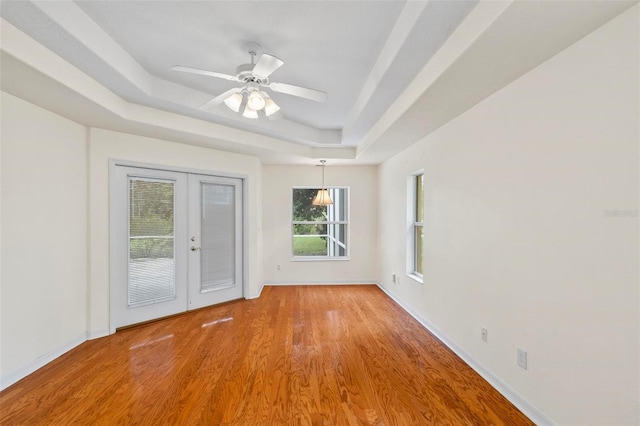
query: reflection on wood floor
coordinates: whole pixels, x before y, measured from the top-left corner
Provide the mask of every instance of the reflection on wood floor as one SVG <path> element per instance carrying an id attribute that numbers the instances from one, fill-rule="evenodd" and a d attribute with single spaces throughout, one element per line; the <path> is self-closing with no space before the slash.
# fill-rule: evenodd
<path id="1" fill-rule="evenodd" d="M 119 332 L 114 335 L 86 342 L 19 382 L 0 393 L 0 425 L 35 424 L 254 425 L 501 425 L 527 425 L 532 423 L 486 382 L 375 286 L 317 286 L 265 287 L 259 299 L 238 301 L 197 311 Z"/>

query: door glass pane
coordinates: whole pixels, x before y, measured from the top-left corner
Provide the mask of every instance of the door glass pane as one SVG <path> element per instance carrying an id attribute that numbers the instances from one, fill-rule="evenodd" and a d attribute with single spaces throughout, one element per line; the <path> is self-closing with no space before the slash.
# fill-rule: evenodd
<path id="1" fill-rule="evenodd" d="M 129 253 L 128 276 L 128 306 L 153 303 L 176 297 L 175 278 L 174 235 L 174 200 L 175 182 L 166 180 L 129 177 Z"/>
<path id="2" fill-rule="evenodd" d="M 202 210 L 201 215 L 201 292 L 233 286 L 236 282 L 235 271 L 235 187 L 231 185 L 201 183 Z"/>

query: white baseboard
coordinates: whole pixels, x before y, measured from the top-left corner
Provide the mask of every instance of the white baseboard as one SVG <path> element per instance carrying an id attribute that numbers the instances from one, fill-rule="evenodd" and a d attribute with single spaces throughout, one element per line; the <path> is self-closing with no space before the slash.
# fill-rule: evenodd
<path id="1" fill-rule="evenodd" d="M 84 332 L 60 347 L 54 350 L 47 352 L 25 366 L 16 371 L 11 373 L 4 377 L 0 378 L 0 390 L 3 390 L 44 366 L 60 356 L 74 348 L 87 340 L 87 333 Z"/>
<path id="2" fill-rule="evenodd" d="M 87 334 L 87 340 L 91 340 L 107 336 L 111 334 L 108 329 L 101 329 L 103 330 L 92 331 L 88 331 Z"/>
<path id="3" fill-rule="evenodd" d="M 260 283 L 260 286 L 257 292 L 257 293 L 248 296 L 247 299 L 255 299 L 260 297 L 263 289 L 265 285 L 265 283 L 264 281 Z"/>
<path id="4" fill-rule="evenodd" d="M 279 286 L 312 285 L 376 285 L 378 281 L 374 280 L 364 280 L 346 281 L 342 280 L 342 281 L 285 281 L 272 282 L 270 281 L 265 281 L 263 285 L 274 286 Z"/>
<path id="5" fill-rule="evenodd" d="M 555 423 L 548 418 L 539 410 L 514 390 L 506 383 L 481 364 L 476 361 L 461 347 L 449 338 L 439 329 L 408 306 L 395 294 L 387 288 L 379 284 L 378 287 L 384 292 L 430 332 L 434 335 L 474 370 L 488 382 L 501 394 L 535 423 L 538 425 L 554 425 Z"/>

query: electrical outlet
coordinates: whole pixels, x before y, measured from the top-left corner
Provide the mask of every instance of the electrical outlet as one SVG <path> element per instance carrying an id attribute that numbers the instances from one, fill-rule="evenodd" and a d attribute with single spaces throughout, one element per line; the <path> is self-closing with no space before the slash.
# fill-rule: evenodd
<path id="1" fill-rule="evenodd" d="M 277 271 L 280 271 L 281 269 L 281 265 L 278 264 L 277 267 Z"/>
<path id="2" fill-rule="evenodd" d="M 527 368 L 527 352 L 522 349 L 518 348 L 517 351 L 517 365 L 526 370 Z"/>
<path id="3" fill-rule="evenodd" d="M 488 332 L 487 328 L 483 328 L 485 327 L 481 328 L 481 339 L 486 342 L 488 341 Z"/>
<path id="4" fill-rule="evenodd" d="M 396 274 L 394 274 L 396 273 L 392 274 L 392 282 L 395 283 L 396 283 Z"/>

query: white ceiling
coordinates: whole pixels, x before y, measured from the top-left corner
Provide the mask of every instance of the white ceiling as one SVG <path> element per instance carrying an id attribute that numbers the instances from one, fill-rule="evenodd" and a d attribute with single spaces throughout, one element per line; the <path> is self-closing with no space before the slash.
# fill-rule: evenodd
<path id="1" fill-rule="evenodd" d="M 59 1 L 1 1 L 2 26 L 2 89 L 85 124 L 260 156 L 265 163 L 309 163 L 320 157 L 343 163 L 377 163 L 434 130 L 633 5 L 636 1 L 407 1 Z M 247 119 L 227 109 L 224 103 L 205 113 L 198 106 L 235 85 L 229 81 L 173 71 L 170 66 L 179 64 L 234 75 L 236 66 L 250 61 L 246 46 L 249 41 L 261 43 L 262 51 L 281 58 L 286 63 L 271 76 L 271 80 L 327 91 L 329 101 L 321 103 L 272 92 L 272 97 L 281 107 L 284 118 L 276 121 Z"/>

